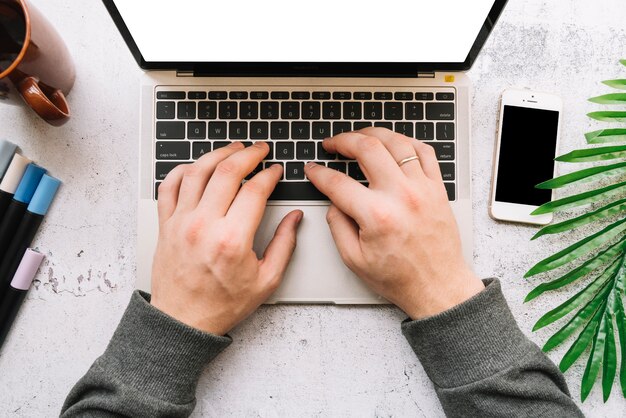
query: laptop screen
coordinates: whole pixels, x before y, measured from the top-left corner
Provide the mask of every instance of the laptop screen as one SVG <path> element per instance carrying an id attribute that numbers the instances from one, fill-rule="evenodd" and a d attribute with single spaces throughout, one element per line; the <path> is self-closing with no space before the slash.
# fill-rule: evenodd
<path id="1" fill-rule="evenodd" d="M 133 0 L 113 0 L 144 60 L 148 62 L 208 63 L 212 62 L 341 63 L 461 63 L 465 62 L 496 0 L 318 0 L 305 2 L 292 0 L 175 0 L 152 0 L 148 2 Z"/>

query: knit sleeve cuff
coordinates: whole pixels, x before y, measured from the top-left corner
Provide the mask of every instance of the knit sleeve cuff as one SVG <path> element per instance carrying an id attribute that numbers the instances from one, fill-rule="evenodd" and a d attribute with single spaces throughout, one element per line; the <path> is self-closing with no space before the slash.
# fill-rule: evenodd
<path id="1" fill-rule="evenodd" d="M 100 367 L 104 368 L 113 378 L 150 396 L 180 404 L 193 401 L 198 380 L 204 366 L 213 359 L 233 341 L 229 336 L 218 336 L 206 333 L 186 325 L 165 314 L 150 304 L 150 295 L 139 291 L 135 291 L 117 329 L 114 334 L 104 354 L 98 361 Z"/>
<path id="2" fill-rule="evenodd" d="M 481 380 L 507 368 L 514 362 L 528 353 L 529 348 L 533 345 L 520 330 L 509 309 L 501 290 L 500 282 L 496 279 L 486 279 L 485 289 L 467 301 L 435 316 L 413 321 L 407 319 L 402 324 L 402 331 L 418 357 L 429 377 L 435 385 L 444 388 L 458 387 L 473 382 Z"/>

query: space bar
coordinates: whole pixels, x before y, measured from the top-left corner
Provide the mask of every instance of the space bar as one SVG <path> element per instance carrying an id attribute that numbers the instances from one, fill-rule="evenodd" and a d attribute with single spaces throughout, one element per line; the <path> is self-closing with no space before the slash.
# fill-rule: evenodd
<path id="1" fill-rule="evenodd" d="M 328 198 L 313 186 L 313 184 L 309 182 L 279 182 L 268 200 L 302 200 L 306 201 L 315 200 L 328 200 Z"/>

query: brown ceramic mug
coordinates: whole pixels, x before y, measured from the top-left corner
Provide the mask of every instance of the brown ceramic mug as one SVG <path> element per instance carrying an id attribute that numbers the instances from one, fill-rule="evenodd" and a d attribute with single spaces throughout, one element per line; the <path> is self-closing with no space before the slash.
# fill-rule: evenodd
<path id="1" fill-rule="evenodd" d="M 69 51 L 58 33 L 38 10 L 24 0 L 0 0 L 0 103 L 17 104 L 21 101 L 18 95 L 44 120 L 54 126 L 60 126 L 70 118 L 70 112 L 66 97 L 75 82 L 75 69 Z"/>

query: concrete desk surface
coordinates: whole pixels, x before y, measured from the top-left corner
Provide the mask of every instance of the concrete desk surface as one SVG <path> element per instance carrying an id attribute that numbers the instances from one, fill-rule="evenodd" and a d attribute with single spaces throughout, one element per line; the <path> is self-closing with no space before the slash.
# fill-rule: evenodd
<path id="1" fill-rule="evenodd" d="M 0 356 L 0 416 L 40 417 L 57 415 L 68 391 L 106 347 L 130 297 L 135 279 L 138 112 L 139 77 L 141 73 L 100 1 L 31 0 L 56 24 L 69 46 L 77 64 L 78 80 L 69 98 L 74 112 L 72 120 L 62 128 L 50 128 L 27 109 L 4 106 L 0 111 L 0 135 L 19 144 L 25 154 L 47 166 L 65 184 L 35 244 L 48 256 Z M 404 314 L 394 307 L 279 306 L 264 307 L 231 333 L 236 342 L 206 369 L 198 387 L 196 416 L 279 417 L 435 417 L 444 416 L 431 383 L 399 330 Z M 523 305 L 523 298 L 539 281 L 523 279 L 523 273 L 536 262 L 582 234 L 529 241 L 536 228 L 494 222 L 487 213 L 498 100 L 503 88 L 525 86 L 562 95 L 565 105 L 561 153 L 584 145 L 583 133 L 597 126 L 584 115 L 596 107 L 585 99 L 609 91 L 599 81 L 626 75 L 617 59 L 626 58 L 626 7 L 622 0 L 579 1 L 511 0 L 499 23 L 470 73 L 474 86 L 472 115 L 474 227 L 474 267 L 479 276 L 500 276 L 506 297 L 523 331 L 541 345 L 555 327 L 532 334 L 531 327 L 540 316 L 572 294 L 574 286 Z M 610 401 L 603 405 L 599 383 L 582 407 L 588 416 L 626 416 L 626 403 L 616 386 Z M 578 403 L 584 362 L 579 360 L 565 376 Z M 558 363 L 566 347 L 550 352 L 550 357 Z"/>

